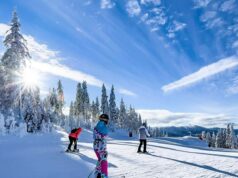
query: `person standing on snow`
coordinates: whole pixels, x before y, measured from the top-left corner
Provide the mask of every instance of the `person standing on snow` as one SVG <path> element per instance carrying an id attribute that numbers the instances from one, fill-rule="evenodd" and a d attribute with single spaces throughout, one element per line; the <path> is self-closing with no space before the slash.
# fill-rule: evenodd
<path id="1" fill-rule="evenodd" d="M 78 137 L 82 130 L 82 128 L 76 128 L 70 131 L 72 132 L 69 134 L 69 138 L 70 144 L 69 142 L 68 149 L 67 148 L 66 152 L 72 152 L 71 148 L 72 144 L 74 144 L 74 148 L 73 152 L 78 152 L 79 150 L 77 148 L 77 143 Z"/>
<path id="2" fill-rule="evenodd" d="M 107 156 L 108 154 L 106 146 L 107 146 L 106 139 L 108 132 L 107 123 L 108 125 L 109 118 L 107 114 L 103 114 L 99 116 L 99 121 L 94 129 L 93 135 L 94 141 L 93 145 L 95 153 L 98 159 L 98 160 L 95 173 L 95 177 L 98 178 L 108 178 L 108 167 Z"/>
<path id="3" fill-rule="evenodd" d="M 146 146 L 147 148 L 147 137 L 150 137 L 150 133 L 149 135 L 148 131 L 145 126 L 147 125 L 144 123 L 143 124 L 139 129 L 138 132 L 139 130 L 139 137 L 140 143 L 138 149 L 138 151 L 136 152 L 141 153 L 141 147 L 143 143 L 144 147 L 143 152 L 146 153 L 147 153 Z"/>

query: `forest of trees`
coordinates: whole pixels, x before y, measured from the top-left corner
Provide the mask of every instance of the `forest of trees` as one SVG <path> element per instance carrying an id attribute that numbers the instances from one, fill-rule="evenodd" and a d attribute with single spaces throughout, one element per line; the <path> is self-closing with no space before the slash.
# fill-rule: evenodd
<path id="1" fill-rule="evenodd" d="M 234 131 L 233 125 L 235 124 L 229 123 L 226 129 L 220 129 L 217 133 L 217 135 L 214 131 L 213 133 L 203 131 L 201 135 L 201 138 L 207 142 L 209 147 L 224 148 L 238 149 L 238 139 Z"/>
<path id="2" fill-rule="evenodd" d="M 89 96 L 87 82 L 83 81 L 77 84 L 75 100 L 71 102 L 70 107 L 69 115 L 64 115 L 63 110 L 65 106 L 63 86 L 62 82 L 59 80 L 56 88 L 50 89 L 49 94 L 43 99 L 40 94 L 40 88 L 36 86 L 34 87 L 25 87 L 22 77 L 23 73 L 31 59 L 27 46 L 27 43 L 20 31 L 20 23 L 16 12 L 13 12 L 13 17 L 10 25 L 10 29 L 6 34 L 4 41 L 4 45 L 6 50 L 0 60 L 0 132 L 10 132 L 17 128 L 25 126 L 27 132 L 50 131 L 54 123 L 69 130 L 76 127 L 81 127 L 92 128 L 98 120 L 99 115 L 103 113 L 108 114 L 110 118 L 109 127 L 111 131 L 119 128 L 127 130 L 135 133 L 142 123 L 141 117 L 131 105 L 128 109 L 122 98 L 119 105 L 117 105 L 114 86 L 111 87 L 110 94 L 108 97 L 106 86 L 103 84 L 101 96 L 91 101 Z"/>

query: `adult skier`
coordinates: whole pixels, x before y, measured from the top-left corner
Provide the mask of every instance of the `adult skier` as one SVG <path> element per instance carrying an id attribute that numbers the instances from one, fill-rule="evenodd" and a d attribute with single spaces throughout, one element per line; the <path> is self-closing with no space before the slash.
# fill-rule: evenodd
<path id="1" fill-rule="evenodd" d="M 69 142 L 68 149 L 65 151 L 68 152 L 78 152 L 79 150 L 77 148 L 77 142 L 80 132 L 81 134 L 82 128 L 78 127 L 80 128 L 76 128 L 70 131 L 72 132 L 70 133 L 68 139 L 69 137 L 70 144 Z M 74 150 L 71 150 L 71 147 L 74 143 Z"/>
<path id="2" fill-rule="evenodd" d="M 108 130 L 107 126 L 109 119 L 108 115 L 107 114 L 103 114 L 99 116 L 99 121 L 94 129 L 93 135 L 94 139 L 94 141 L 93 145 L 95 153 L 98 159 L 98 160 L 95 173 L 95 177 L 98 178 L 108 178 L 108 165 L 107 158 L 108 154 L 106 146 L 107 146 L 106 138 L 108 134 Z"/>
<path id="3" fill-rule="evenodd" d="M 147 125 L 144 123 L 143 124 L 139 129 L 138 132 L 139 130 L 139 139 L 140 143 L 138 149 L 138 151 L 136 152 L 140 153 L 142 152 L 141 149 L 142 143 L 144 146 L 143 152 L 145 153 L 147 153 L 146 146 L 147 148 L 147 137 L 150 137 L 150 133 L 149 135 L 148 131 L 145 126 Z"/>

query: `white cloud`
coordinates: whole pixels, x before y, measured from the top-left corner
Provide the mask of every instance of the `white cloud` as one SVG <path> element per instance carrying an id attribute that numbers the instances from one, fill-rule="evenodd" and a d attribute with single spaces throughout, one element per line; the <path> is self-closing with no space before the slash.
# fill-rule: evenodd
<path id="1" fill-rule="evenodd" d="M 200 19 L 202 22 L 206 22 L 211 19 L 215 18 L 217 14 L 216 11 L 206 11 L 200 18 Z"/>
<path id="2" fill-rule="evenodd" d="M 184 23 L 179 22 L 175 20 L 174 20 L 172 24 L 168 30 L 168 33 L 172 33 L 183 30 L 186 26 L 186 24 Z"/>
<path id="3" fill-rule="evenodd" d="M 36 61 L 32 61 L 32 67 L 42 72 L 57 76 L 63 77 L 69 79 L 79 82 L 81 82 L 85 80 L 90 85 L 98 87 L 101 87 L 103 83 L 104 82 L 100 80 L 93 76 L 82 72 L 77 70 L 75 70 L 59 63 L 49 63 Z"/>
<path id="4" fill-rule="evenodd" d="M 231 95 L 236 94 L 238 94 L 238 77 L 234 77 L 231 82 L 231 85 L 228 86 L 226 90 L 227 94 Z"/>
<path id="5" fill-rule="evenodd" d="M 219 27 L 223 25 L 224 23 L 224 21 L 219 17 L 212 19 L 207 21 L 206 23 L 206 27 L 209 28 Z"/>
<path id="6" fill-rule="evenodd" d="M 203 67 L 196 72 L 186 76 L 176 81 L 166 85 L 162 87 L 162 90 L 165 92 L 172 91 L 176 89 L 178 89 L 189 86 L 193 84 L 201 81 L 214 75 L 225 71 L 226 70 L 233 68 L 237 66 L 238 66 L 238 61 L 237 57 L 233 56 L 228 58 L 227 58 L 219 60 L 219 61 L 204 67 Z"/>
<path id="7" fill-rule="evenodd" d="M 173 112 L 166 110 L 158 110 L 160 109 L 154 110 L 145 110 L 141 109 L 143 110 L 137 110 L 137 112 L 141 114 L 143 120 L 147 120 L 149 125 L 152 126 L 164 127 L 165 126 L 181 126 L 196 125 L 208 127 L 223 127 L 229 122 L 237 122 L 236 117 L 237 119 L 237 116 L 229 115 L 221 113 L 222 114 L 218 114 L 198 113 L 187 113 Z"/>
<path id="8" fill-rule="evenodd" d="M 9 26 L 5 24 L 0 23 L 0 36 L 5 36 L 6 33 L 9 28 Z"/>
<path id="9" fill-rule="evenodd" d="M 213 0 L 194 0 L 195 6 L 194 4 L 194 8 L 203 8 L 208 6 L 208 4 Z"/>
<path id="10" fill-rule="evenodd" d="M 224 12 L 230 11 L 231 10 L 235 8 L 235 0 L 229 0 L 224 2 L 223 2 L 220 7 L 220 10 Z"/>
<path id="11" fill-rule="evenodd" d="M 151 3 L 155 5 L 160 5 L 161 4 L 161 0 L 141 0 L 141 4 L 145 5 Z"/>
<path id="12" fill-rule="evenodd" d="M 124 95 L 133 96 L 135 96 L 133 97 L 137 96 L 135 93 L 129 90 L 121 88 L 121 89 L 118 90 L 119 93 Z"/>
<path id="13" fill-rule="evenodd" d="M 126 5 L 126 9 L 130 16 L 138 16 L 141 12 L 141 8 L 137 0 L 129 0 Z"/>
<path id="14" fill-rule="evenodd" d="M 238 40 L 236 41 L 232 44 L 233 49 L 234 48 L 238 48 Z"/>
<path id="15" fill-rule="evenodd" d="M 114 7 L 115 5 L 115 3 L 111 0 L 101 0 L 101 4 L 100 4 L 102 9 L 109 9 Z"/>

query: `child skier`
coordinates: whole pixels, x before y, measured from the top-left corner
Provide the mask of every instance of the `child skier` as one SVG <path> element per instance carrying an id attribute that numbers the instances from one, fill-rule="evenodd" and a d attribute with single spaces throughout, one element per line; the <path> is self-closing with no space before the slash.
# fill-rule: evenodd
<path id="1" fill-rule="evenodd" d="M 77 148 L 77 143 L 78 137 L 82 130 L 82 128 L 76 128 L 70 131 L 72 132 L 69 134 L 69 138 L 70 144 L 69 142 L 68 149 L 65 151 L 68 152 L 78 152 L 79 150 Z M 72 144 L 74 144 L 74 150 L 72 151 L 71 148 Z"/>
<path id="2" fill-rule="evenodd" d="M 108 167 L 107 156 L 108 154 L 106 146 L 107 146 L 106 139 L 106 138 L 108 134 L 108 130 L 107 126 L 109 118 L 107 114 L 103 114 L 99 116 L 99 121 L 94 129 L 93 135 L 94 139 L 94 145 L 93 143 L 94 149 L 94 150 L 98 159 L 97 165 L 95 173 L 95 177 L 98 178 L 108 178 Z"/>

